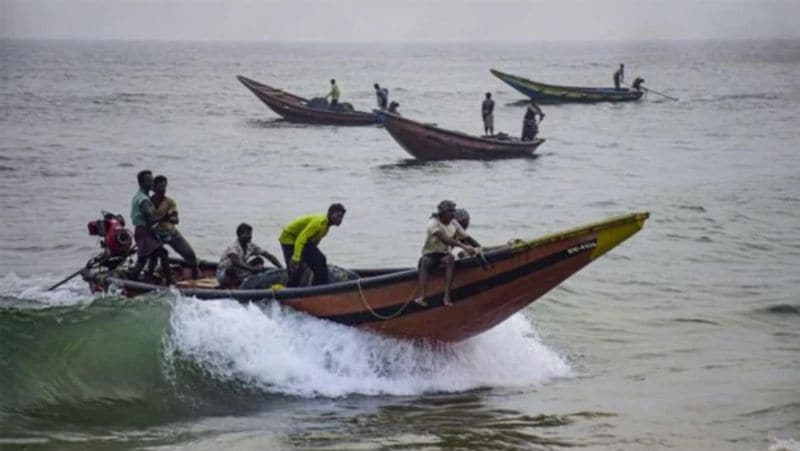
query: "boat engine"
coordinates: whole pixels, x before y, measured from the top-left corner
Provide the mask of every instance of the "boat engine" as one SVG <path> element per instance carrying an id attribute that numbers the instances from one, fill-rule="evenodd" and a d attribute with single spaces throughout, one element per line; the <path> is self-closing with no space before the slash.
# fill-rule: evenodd
<path id="1" fill-rule="evenodd" d="M 125 222 L 122 215 L 110 213 L 106 211 L 102 211 L 103 218 L 87 223 L 89 236 L 101 236 L 100 244 L 105 250 L 105 254 L 107 258 L 122 257 L 128 257 L 132 246 L 133 240 L 131 232 L 125 228 Z"/>

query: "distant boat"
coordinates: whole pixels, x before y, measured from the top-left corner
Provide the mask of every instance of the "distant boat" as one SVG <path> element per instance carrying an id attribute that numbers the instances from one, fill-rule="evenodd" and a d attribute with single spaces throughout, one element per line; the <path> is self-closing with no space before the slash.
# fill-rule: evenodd
<path id="1" fill-rule="evenodd" d="M 502 136 L 482 137 L 436 127 L 435 125 L 418 122 L 381 110 L 379 114 L 386 129 L 395 140 L 410 154 L 419 160 L 480 159 L 493 159 L 523 157 L 530 157 L 545 140 L 539 138 L 529 141 L 525 141 L 509 136 Z"/>
<path id="2" fill-rule="evenodd" d="M 538 103 L 546 104 L 561 103 L 585 103 L 635 101 L 642 97 L 644 91 L 633 90 L 626 88 L 617 89 L 612 87 L 606 88 L 580 87 L 552 85 L 501 72 L 490 68 L 491 73 L 507 84 Z"/>
<path id="3" fill-rule="evenodd" d="M 202 279 L 192 280 L 189 266 L 184 261 L 173 261 L 171 267 L 178 285 L 174 288 L 184 296 L 199 299 L 229 299 L 259 303 L 276 302 L 312 316 L 345 325 L 366 329 L 394 337 L 455 342 L 469 338 L 490 329 L 526 307 L 569 277 L 627 239 L 641 229 L 650 214 L 642 212 L 616 217 L 528 240 L 512 240 L 505 244 L 487 249 L 481 258 L 475 256 L 457 260 L 451 294 L 452 306 L 443 306 L 444 271 L 435 271 L 429 280 L 425 307 L 412 301 L 418 294 L 418 272 L 416 268 L 352 270 L 355 278 L 325 285 L 290 288 L 265 287 L 260 289 L 228 289 L 216 286 L 216 263 L 200 262 Z M 113 291 L 130 297 L 169 290 L 165 286 L 125 279 L 127 256 L 123 255 L 113 265 L 106 257 L 102 261 L 106 265 L 92 270 L 89 263 L 82 274 L 93 292 Z"/>
<path id="4" fill-rule="evenodd" d="M 291 122 L 311 124 L 351 126 L 373 125 L 379 122 L 378 118 L 375 114 L 358 111 L 342 111 L 310 107 L 307 99 L 261 83 L 240 75 L 236 78 L 273 111 Z"/>

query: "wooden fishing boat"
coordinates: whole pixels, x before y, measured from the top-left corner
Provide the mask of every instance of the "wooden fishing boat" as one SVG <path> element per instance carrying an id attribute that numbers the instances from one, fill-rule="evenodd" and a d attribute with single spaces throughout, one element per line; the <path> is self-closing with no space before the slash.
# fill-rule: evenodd
<path id="1" fill-rule="evenodd" d="M 477 159 L 493 159 L 523 157 L 530 157 L 545 140 L 537 138 L 529 141 L 525 141 L 509 136 L 500 137 L 496 136 L 488 137 L 475 136 L 460 132 L 443 129 L 431 124 L 427 124 L 415 121 L 384 111 L 379 111 L 379 115 L 387 131 L 408 153 L 420 160 Z"/>
<path id="2" fill-rule="evenodd" d="M 635 101 L 642 97 L 644 91 L 633 90 L 626 88 L 617 89 L 612 87 L 606 88 L 580 87 L 552 85 L 530 80 L 525 78 L 501 72 L 490 68 L 491 73 L 518 91 L 539 103 L 546 104 L 576 102 L 581 103 Z"/>
<path id="3" fill-rule="evenodd" d="M 429 281 L 425 307 L 412 301 L 419 295 L 417 268 L 394 269 L 354 270 L 358 278 L 326 285 L 295 288 L 269 288 L 249 290 L 233 290 L 214 288 L 215 283 L 206 280 L 190 281 L 188 269 L 181 265 L 177 287 L 182 295 L 205 299 L 234 299 L 244 302 L 277 302 L 310 315 L 342 324 L 367 329 L 395 337 L 444 341 L 460 341 L 486 331 L 527 306 L 576 272 L 613 248 L 641 229 L 649 214 L 642 212 L 612 218 L 527 241 L 513 240 L 504 245 L 490 248 L 480 258 L 476 256 L 458 260 L 451 292 L 452 306 L 443 306 L 443 270 L 434 271 Z M 167 289 L 163 286 L 127 280 L 114 275 L 120 271 L 86 270 L 83 275 L 94 290 L 108 290 L 114 287 L 129 296 Z M 216 267 L 214 263 L 203 263 L 202 271 L 212 274 Z"/>
<path id="4" fill-rule="evenodd" d="M 236 78 L 274 112 L 291 122 L 311 124 L 353 126 L 373 125 L 378 123 L 378 117 L 372 113 L 357 111 L 343 111 L 313 108 L 308 105 L 308 100 L 304 98 L 269 86 L 240 75 Z"/>

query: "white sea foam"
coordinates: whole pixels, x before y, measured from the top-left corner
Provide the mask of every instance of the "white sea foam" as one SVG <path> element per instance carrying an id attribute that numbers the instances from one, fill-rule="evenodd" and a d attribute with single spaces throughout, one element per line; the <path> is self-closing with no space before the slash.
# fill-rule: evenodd
<path id="1" fill-rule="evenodd" d="M 5 274 L 0 281 L 0 292 L 4 297 L 13 298 L 15 303 L 24 302 L 26 308 L 42 308 L 78 305 L 92 302 L 93 297 L 86 283 L 78 276 L 70 280 L 52 291 L 48 291 L 49 287 L 63 279 L 53 276 L 42 276 L 20 277 L 13 272 Z"/>
<path id="2" fill-rule="evenodd" d="M 800 442 L 791 438 L 786 439 L 772 439 L 769 447 L 767 451 L 800 451 Z"/>
<path id="3" fill-rule="evenodd" d="M 461 343 L 435 346 L 415 344 L 313 318 L 276 304 L 263 308 L 251 305 L 244 306 L 232 301 L 197 301 L 179 298 L 172 312 L 170 347 L 184 356 L 194 360 L 216 377 L 244 382 L 272 392 L 310 397 L 319 396 L 337 397 L 352 394 L 373 395 L 377 394 L 408 395 L 439 391 L 452 392 L 487 386 L 522 386 L 539 385 L 555 378 L 570 376 L 571 369 L 559 354 L 542 344 L 529 322 L 521 315 L 514 316 L 499 326 L 479 336 Z"/>

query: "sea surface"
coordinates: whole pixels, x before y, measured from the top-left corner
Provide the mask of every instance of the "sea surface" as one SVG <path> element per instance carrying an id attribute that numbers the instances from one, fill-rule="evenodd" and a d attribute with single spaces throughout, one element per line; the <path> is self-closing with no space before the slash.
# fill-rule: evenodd
<path id="1" fill-rule="evenodd" d="M 318 44 L 1 40 L 0 45 L 0 448 L 41 450 L 351 450 L 539 450 L 800 450 L 800 41 L 657 42 L 473 44 Z M 254 241 L 277 253 L 279 228 L 297 215 L 322 211 L 334 201 L 349 209 L 341 227 L 332 230 L 321 244 L 330 262 L 347 267 L 413 266 L 419 256 L 427 218 L 441 199 L 452 199 L 472 214 L 470 232 L 485 245 L 535 237 L 623 213 L 648 210 L 652 215 L 642 231 L 496 328 L 465 342 L 442 346 L 406 342 L 316 320 L 274 304 L 261 308 L 228 301 L 200 302 L 173 293 L 128 300 L 115 295 L 93 296 L 78 276 L 52 292 L 46 288 L 79 269 L 100 248 L 85 226 L 105 209 L 128 216 L 138 171 L 147 168 L 169 177 L 169 193 L 179 204 L 182 231 L 202 258 L 216 260 L 242 221 L 254 225 Z M 518 135 L 524 110 L 521 95 L 488 73 L 491 68 L 557 84 L 607 86 L 621 61 L 629 80 L 642 75 L 648 88 L 680 99 L 676 102 L 654 93 L 637 103 L 546 106 L 538 158 L 491 161 L 416 162 L 380 127 L 295 126 L 280 120 L 234 78 L 240 74 L 309 98 L 327 93 L 330 78 L 337 78 L 344 100 L 365 111 L 374 107 L 373 82 L 386 87 L 404 115 L 452 129 L 481 134 L 480 104 L 486 91 L 495 94 L 495 130 Z"/>

